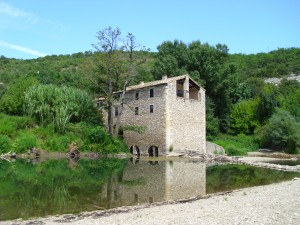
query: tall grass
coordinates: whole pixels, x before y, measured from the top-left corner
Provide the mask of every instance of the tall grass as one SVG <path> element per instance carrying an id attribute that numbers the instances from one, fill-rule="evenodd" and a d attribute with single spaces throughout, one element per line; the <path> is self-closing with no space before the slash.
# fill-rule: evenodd
<path id="1" fill-rule="evenodd" d="M 248 153 L 246 152 L 256 151 L 259 147 L 257 142 L 256 141 L 254 136 L 249 136 L 242 134 L 236 135 L 238 136 L 232 136 L 223 134 L 216 137 L 213 141 L 213 142 L 221 146 L 225 149 L 226 154 L 231 156 L 235 155 L 236 156 L 241 155 L 245 155 Z"/>

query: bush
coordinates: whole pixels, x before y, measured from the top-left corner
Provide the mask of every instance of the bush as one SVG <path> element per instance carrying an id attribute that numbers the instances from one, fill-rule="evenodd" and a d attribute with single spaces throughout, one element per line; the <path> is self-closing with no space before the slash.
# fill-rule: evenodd
<path id="1" fill-rule="evenodd" d="M 37 147 L 37 142 L 38 144 L 37 138 L 34 134 L 27 132 L 24 132 L 20 133 L 18 138 L 14 141 L 13 146 L 15 152 L 20 153 L 26 152 L 28 150 L 34 147 Z"/>
<path id="2" fill-rule="evenodd" d="M 0 133 L 0 153 L 4 153 L 9 152 L 11 146 L 10 145 L 8 136 L 4 135 L 1 135 Z"/>
<path id="3" fill-rule="evenodd" d="M 107 145 L 110 141 L 109 135 L 107 133 L 102 127 L 94 127 L 96 128 L 92 128 L 88 130 L 87 131 L 87 135 L 90 142 L 90 143 L 94 144 L 105 143 L 103 144 L 107 143 Z"/>
<path id="4" fill-rule="evenodd" d="M 25 92 L 31 87 L 37 85 L 38 83 L 37 79 L 31 76 L 21 76 L 15 83 L 11 84 L 3 95 L 0 100 L 0 111 L 4 112 L 11 115 L 23 115 L 24 113 Z"/>
<path id="5" fill-rule="evenodd" d="M 225 147 L 225 151 L 228 156 L 235 156 L 246 155 L 246 151 L 243 150 L 245 149 L 239 149 L 232 145 L 229 145 L 226 149 Z"/>
<path id="6" fill-rule="evenodd" d="M 267 124 L 259 130 L 257 132 L 260 142 L 261 147 L 265 147 L 270 148 L 283 150 L 289 153 L 297 153 L 297 149 L 300 145 L 300 122 L 297 121 L 295 117 L 294 117 L 288 112 L 283 110 L 277 109 L 275 113 L 271 117 L 268 124 Z"/>
<path id="7" fill-rule="evenodd" d="M 36 124 L 35 123 L 33 119 L 29 117 L 10 116 L 4 114 L 0 114 L 0 125 L 1 123 L 0 130 L 0 134 L 6 135 L 10 137 L 14 137 L 16 135 L 17 131 L 18 130 L 19 130 L 32 127 Z"/>
<path id="8" fill-rule="evenodd" d="M 244 135 L 245 134 L 240 134 L 236 136 L 225 135 L 223 134 L 214 139 L 213 142 L 223 147 L 228 155 L 246 155 L 248 151 L 249 152 L 252 151 L 256 151 L 259 147 L 255 140 L 254 136 Z"/>
<path id="9" fill-rule="evenodd" d="M 95 113 L 96 109 L 90 96 L 85 92 L 78 89 L 73 88 L 64 86 L 60 87 L 53 85 L 39 85 L 29 89 L 25 95 L 25 104 L 27 113 L 38 121 L 39 124 L 43 125 L 47 125 L 52 124 L 56 132 L 62 134 L 66 131 L 67 125 L 71 122 L 78 122 L 86 120 L 97 121 L 96 117 L 97 113 Z"/>

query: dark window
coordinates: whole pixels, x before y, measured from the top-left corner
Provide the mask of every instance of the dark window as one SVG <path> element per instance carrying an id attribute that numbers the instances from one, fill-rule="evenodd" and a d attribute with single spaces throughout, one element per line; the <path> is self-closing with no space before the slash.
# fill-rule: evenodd
<path id="1" fill-rule="evenodd" d="M 116 118 L 119 114 L 118 109 L 118 107 L 115 107 L 115 116 Z"/>
<path id="2" fill-rule="evenodd" d="M 135 107 L 135 115 L 138 115 L 139 113 L 139 108 L 137 107 Z"/>
<path id="3" fill-rule="evenodd" d="M 138 100 L 139 98 L 139 92 L 136 92 L 135 95 L 135 100 Z"/>
<path id="4" fill-rule="evenodd" d="M 150 98 L 154 97 L 154 89 L 152 87 L 150 90 Z"/>
<path id="5" fill-rule="evenodd" d="M 153 113 L 154 109 L 154 106 L 152 105 L 150 105 L 150 113 Z"/>

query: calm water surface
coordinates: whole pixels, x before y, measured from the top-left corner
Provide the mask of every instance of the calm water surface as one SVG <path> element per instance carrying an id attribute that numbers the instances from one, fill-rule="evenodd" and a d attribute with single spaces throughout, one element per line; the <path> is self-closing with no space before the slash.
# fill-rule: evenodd
<path id="1" fill-rule="evenodd" d="M 195 161 L 152 161 L 117 159 L 100 159 L 94 160 L 82 159 L 75 161 L 64 159 L 62 160 L 50 160 L 34 164 L 24 160 L 18 160 L 13 163 L 0 160 L 0 220 L 7 220 L 11 219 L 37 217 L 56 214 L 77 213 L 84 211 L 102 210 L 121 206 L 125 206 L 186 198 L 196 196 L 201 196 L 211 193 L 258 185 L 268 184 L 288 180 L 300 175 L 297 173 L 285 172 L 239 165 L 217 165 L 213 166 Z"/>

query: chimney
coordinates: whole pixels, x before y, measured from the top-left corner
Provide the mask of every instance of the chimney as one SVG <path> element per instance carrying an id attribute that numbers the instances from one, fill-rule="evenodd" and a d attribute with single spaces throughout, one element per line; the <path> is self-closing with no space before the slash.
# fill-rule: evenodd
<path id="1" fill-rule="evenodd" d="M 140 85 L 144 85 L 144 81 L 140 81 Z"/>
<path id="2" fill-rule="evenodd" d="M 162 80 L 166 80 L 168 78 L 167 75 L 163 75 L 165 76 L 162 76 Z"/>

